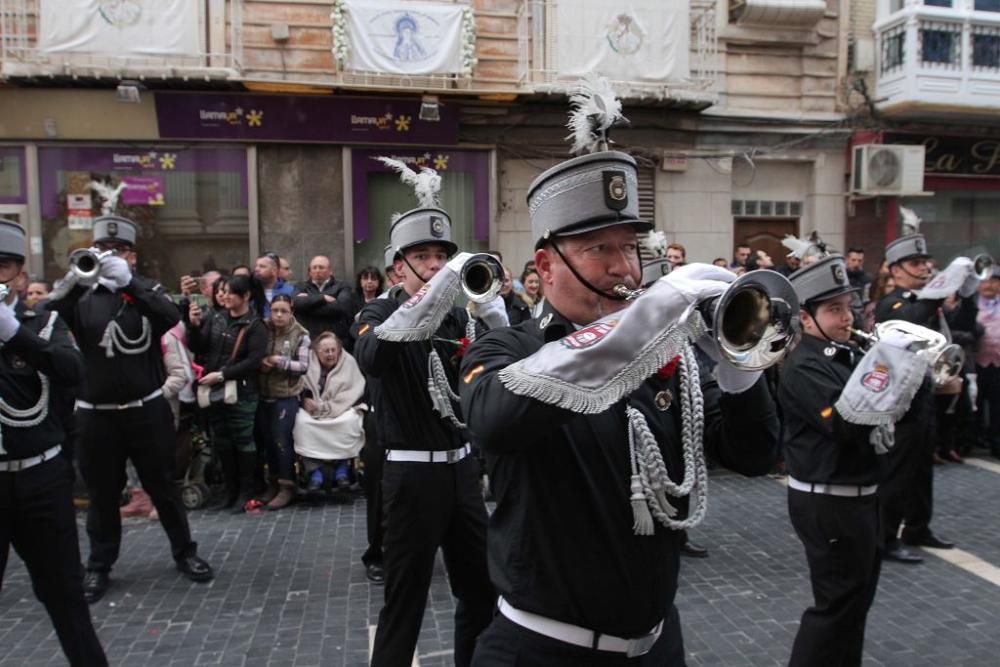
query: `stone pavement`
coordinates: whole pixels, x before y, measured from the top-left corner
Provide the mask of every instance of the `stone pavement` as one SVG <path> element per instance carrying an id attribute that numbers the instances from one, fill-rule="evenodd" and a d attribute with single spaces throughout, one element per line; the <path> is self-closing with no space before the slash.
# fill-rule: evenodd
<path id="1" fill-rule="evenodd" d="M 369 627 L 376 622 L 382 588 L 368 584 L 359 560 L 365 546 L 364 500 L 294 508 L 282 512 L 240 517 L 204 512 L 191 513 L 192 528 L 204 554 L 217 569 L 217 579 L 209 585 L 192 584 L 173 571 L 165 536 L 157 523 L 127 519 L 122 555 L 113 573 L 114 587 L 92 610 L 96 626 L 113 665 L 164 666 L 238 665 L 249 667 L 363 666 L 368 658 Z M 811 601 L 804 556 L 787 519 L 785 487 L 773 479 L 720 474 L 711 477 L 709 518 L 691 536 L 711 549 L 708 560 L 684 560 L 678 599 L 690 665 L 785 665 L 801 612 Z M 1000 662 L 1000 586 L 928 553 L 925 563 L 916 567 L 886 563 L 868 626 L 865 665 L 992 667 Z M 1000 567 L 1000 474 L 995 471 L 951 464 L 937 469 L 935 530 L 984 562 Z M 13 555 L 0 597 L 0 666 L 65 665 L 45 611 L 33 596 L 23 564 Z M 420 639 L 418 657 L 421 666 L 451 664 L 452 602 L 442 567 L 438 566 Z"/>

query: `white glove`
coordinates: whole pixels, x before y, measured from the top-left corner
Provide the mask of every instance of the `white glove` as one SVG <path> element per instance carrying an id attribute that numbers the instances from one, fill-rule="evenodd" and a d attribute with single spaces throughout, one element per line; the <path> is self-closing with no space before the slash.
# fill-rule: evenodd
<path id="1" fill-rule="evenodd" d="M 125 287 L 132 281 L 132 274 L 128 264 L 123 258 L 112 255 L 108 255 L 100 260 L 99 267 L 99 280 L 106 286 L 112 289 L 120 289 Z"/>
<path id="2" fill-rule="evenodd" d="M 736 280 L 737 276 L 732 272 L 726 269 L 712 265 L 693 263 L 675 269 L 669 274 L 659 279 L 670 284 L 675 289 L 686 297 L 689 303 L 696 303 L 709 298 L 721 295 L 725 290 L 728 284 Z"/>
<path id="3" fill-rule="evenodd" d="M 12 339 L 20 327 L 20 323 L 17 319 L 14 309 L 8 303 L 4 302 L 0 304 L 0 341 L 5 343 Z"/>
<path id="4" fill-rule="evenodd" d="M 509 326 L 509 322 L 505 303 L 502 296 L 497 296 L 492 301 L 485 303 L 475 303 L 474 316 L 481 321 L 491 330 Z"/>
<path id="5" fill-rule="evenodd" d="M 459 275 L 465 263 L 472 257 L 473 253 L 464 252 L 460 252 L 450 259 L 446 265 L 446 268 Z"/>

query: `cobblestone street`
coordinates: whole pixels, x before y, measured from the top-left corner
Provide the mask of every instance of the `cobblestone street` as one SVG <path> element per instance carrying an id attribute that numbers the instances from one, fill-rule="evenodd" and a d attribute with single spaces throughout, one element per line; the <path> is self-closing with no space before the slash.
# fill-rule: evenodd
<path id="1" fill-rule="evenodd" d="M 108 596 L 92 608 L 96 626 L 112 664 L 149 667 L 162 665 L 359 666 L 367 664 L 370 627 L 375 624 L 383 591 L 367 582 L 359 559 L 365 547 L 364 500 L 351 503 L 299 506 L 281 512 L 239 517 L 199 511 L 191 515 L 192 527 L 203 554 L 216 567 L 217 579 L 209 585 L 192 584 L 175 572 L 160 525 L 143 520 L 127 520 L 123 548 Z M 692 536 L 711 550 L 708 560 L 684 560 L 678 599 L 690 665 L 785 665 L 802 611 L 811 601 L 804 555 L 787 519 L 785 487 L 777 480 L 720 474 L 712 476 L 708 519 Z M 995 462 L 937 467 L 935 531 L 958 542 L 960 551 L 929 553 L 919 567 L 885 563 L 876 600 L 869 618 L 865 664 L 907 667 L 930 665 L 993 666 L 1000 654 L 1000 518 L 1000 467 Z M 45 612 L 33 596 L 23 564 L 12 554 L 0 601 L 0 666 L 66 664 Z M 418 649 L 419 665 L 451 665 L 452 603 L 440 559 Z"/>

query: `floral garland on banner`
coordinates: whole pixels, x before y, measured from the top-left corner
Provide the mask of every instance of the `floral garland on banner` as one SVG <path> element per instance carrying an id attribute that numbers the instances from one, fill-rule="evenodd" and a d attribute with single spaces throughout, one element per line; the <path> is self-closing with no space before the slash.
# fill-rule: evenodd
<path id="1" fill-rule="evenodd" d="M 351 49 L 347 28 L 344 0 L 334 0 L 331 15 L 333 38 L 333 51 L 338 69 L 342 71 L 346 68 Z M 462 53 L 462 76 L 471 77 L 479 59 L 475 56 L 477 32 L 474 15 L 470 7 L 463 8 L 461 45 Z"/>
<path id="2" fill-rule="evenodd" d="M 463 76 L 471 77 L 478 60 L 475 55 L 475 48 L 477 35 L 476 26 L 472 9 L 467 7 L 463 10 L 462 25 L 462 54 Z"/>
<path id="3" fill-rule="evenodd" d="M 334 0 L 331 16 L 333 36 L 333 51 L 337 65 L 339 71 L 344 71 L 350 51 L 350 43 L 347 32 L 345 12 L 343 0 Z"/>

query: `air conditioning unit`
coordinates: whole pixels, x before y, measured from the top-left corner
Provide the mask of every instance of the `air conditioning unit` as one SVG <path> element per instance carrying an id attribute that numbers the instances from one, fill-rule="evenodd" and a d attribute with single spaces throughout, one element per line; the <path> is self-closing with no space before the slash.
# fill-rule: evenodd
<path id="1" fill-rule="evenodd" d="M 852 194 L 875 196 L 882 195 L 917 195 L 923 193 L 925 160 L 925 147 L 921 145 L 899 145 L 865 144 L 854 147 L 852 165 L 851 188 Z"/>

